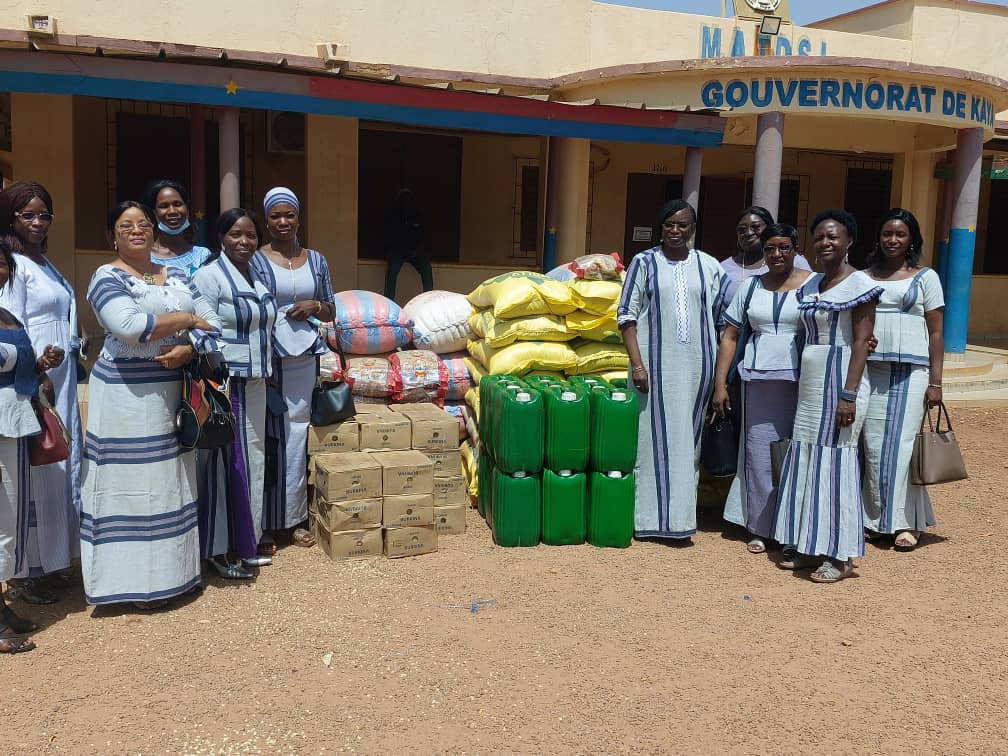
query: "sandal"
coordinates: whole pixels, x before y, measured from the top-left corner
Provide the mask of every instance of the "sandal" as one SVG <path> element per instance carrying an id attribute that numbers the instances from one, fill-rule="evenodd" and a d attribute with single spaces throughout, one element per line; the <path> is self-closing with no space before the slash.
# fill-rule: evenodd
<path id="1" fill-rule="evenodd" d="M 46 605 L 56 603 L 59 599 L 51 592 L 36 578 L 26 578 L 11 582 L 7 595 L 10 599 L 19 599 L 25 603 L 32 605 Z"/>
<path id="2" fill-rule="evenodd" d="M 826 560 L 810 575 L 810 579 L 814 582 L 819 583 L 834 583 L 846 578 L 851 577 L 854 573 L 854 569 L 852 564 L 848 562 L 843 563 L 842 567 L 837 567 L 832 560 Z"/>
<path id="3" fill-rule="evenodd" d="M 18 634 L 22 634 L 34 632 L 38 630 L 39 626 L 35 623 L 19 616 L 8 607 L 4 606 L 3 610 L 0 614 L 0 619 L 4 623 L 1 627 L 5 626 L 11 630 Z"/>
<path id="4" fill-rule="evenodd" d="M 315 537 L 306 529 L 302 527 L 298 527 L 293 530 L 291 538 L 294 545 L 308 548 L 313 547 L 316 543 Z"/>
<path id="5" fill-rule="evenodd" d="M 33 650 L 37 647 L 31 640 L 21 637 L 21 633 L 16 633 L 13 628 L 7 625 L 0 625 L 0 653 L 13 654 L 28 652 Z"/>
<path id="6" fill-rule="evenodd" d="M 896 536 L 894 542 L 894 550 L 899 551 L 908 552 L 913 550 L 918 544 L 920 533 L 913 531 L 901 531 Z"/>
<path id="7" fill-rule="evenodd" d="M 271 534 L 264 533 L 258 545 L 257 551 L 260 556 L 265 557 L 271 557 L 277 553 L 277 545 L 275 540 Z M 242 560 L 248 564 L 250 560 Z M 269 565 L 269 562 L 264 563 Z"/>
<path id="8" fill-rule="evenodd" d="M 227 560 L 222 561 L 216 558 L 211 558 L 206 561 L 217 573 L 221 578 L 231 580 L 239 580 L 254 579 L 254 575 L 238 563 L 232 563 Z"/>
<path id="9" fill-rule="evenodd" d="M 812 558 L 802 554 L 793 547 L 787 547 L 783 550 L 782 559 L 778 564 L 781 569 L 790 570 L 798 570 L 810 566 L 813 562 Z"/>
<path id="10" fill-rule="evenodd" d="M 754 537 L 747 543 L 747 551 L 752 554 L 764 554 L 767 550 L 765 542 L 761 537 Z"/>
<path id="11" fill-rule="evenodd" d="M 161 600 L 145 601 L 135 601 L 131 602 L 132 607 L 137 610 L 147 612 L 153 612 L 165 608 L 169 603 L 168 599 L 159 599 Z"/>
<path id="12" fill-rule="evenodd" d="M 882 534 L 871 529 L 865 528 L 863 532 L 864 532 L 864 539 L 866 542 L 873 543 L 882 538 Z"/>

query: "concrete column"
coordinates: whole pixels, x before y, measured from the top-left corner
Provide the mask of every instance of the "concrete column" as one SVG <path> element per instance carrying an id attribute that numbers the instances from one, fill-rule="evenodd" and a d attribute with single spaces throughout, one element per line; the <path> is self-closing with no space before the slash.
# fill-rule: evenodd
<path id="1" fill-rule="evenodd" d="M 945 293 L 944 337 L 946 354 L 954 355 L 965 354 L 968 323 L 970 290 L 972 280 L 984 137 L 982 127 L 958 130 L 955 170 L 953 181 L 953 203 Z"/>
<path id="2" fill-rule="evenodd" d="M 221 109 L 219 125 L 220 204 L 220 212 L 240 206 L 240 170 L 241 166 L 239 109 L 230 107 Z"/>
<path id="3" fill-rule="evenodd" d="M 190 110 L 191 123 L 190 140 L 190 204 L 189 211 L 191 224 L 195 231 L 195 239 L 198 244 L 206 244 L 206 228 L 208 221 L 206 217 L 206 171 L 205 108 L 200 105 L 191 105 Z M 216 246 L 216 239 L 211 242 Z"/>
<path id="4" fill-rule="evenodd" d="M 782 168 L 784 116 L 781 112 L 769 112 L 758 115 L 753 184 L 753 205 L 767 208 L 776 220 L 779 209 L 779 200 Z"/>
<path id="5" fill-rule="evenodd" d="M 939 222 L 939 242 L 937 247 L 935 268 L 940 278 L 944 290 L 947 284 L 947 276 L 949 253 L 949 238 L 951 227 L 954 202 L 954 183 L 952 178 L 942 180 L 941 184 L 942 204 L 942 216 Z M 955 164 L 955 152 L 953 151 L 947 154 L 946 161 Z"/>
<path id="6" fill-rule="evenodd" d="M 547 188 L 547 207 L 552 188 L 556 207 L 556 254 L 555 265 L 569 262 L 586 253 L 588 188 L 590 163 L 590 140 L 562 137 L 555 139 L 555 152 L 551 150 L 550 162 L 557 161 L 555 183 Z"/>
<path id="7" fill-rule="evenodd" d="M 699 199 L 702 170 L 703 148 L 697 147 L 687 147 L 685 155 L 683 187 L 683 197 L 695 210 L 699 211 Z"/>
<path id="8" fill-rule="evenodd" d="M 543 255 L 543 272 L 548 272 L 556 266 L 556 260 L 559 187 L 560 149 L 558 145 L 560 138 L 556 137 L 549 137 L 547 141 L 545 207 L 545 224 Z"/>
<path id="9" fill-rule="evenodd" d="M 358 242 L 357 238 L 358 208 L 358 119 L 308 114 L 306 118 L 306 141 L 307 193 L 302 203 L 309 208 L 303 242 L 319 251 L 326 257 L 336 291 L 358 288 Z M 372 283 L 374 290 L 381 291 L 382 287 Z M 385 273 L 383 267 L 381 273 L 382 281 Z"/>
<path id="10" fill-rule="evenodd" d="M 934 177 L 934 154 L 929 152 L 914 152 L 912 159 L 912 169 L 913 181 L 910 191 L 908 209 L 917 217 L 925 243 L 922 253 L 922 264 L 934 266 L 937 233 L 935 220 L 937 191 L 939 183 Z"/>

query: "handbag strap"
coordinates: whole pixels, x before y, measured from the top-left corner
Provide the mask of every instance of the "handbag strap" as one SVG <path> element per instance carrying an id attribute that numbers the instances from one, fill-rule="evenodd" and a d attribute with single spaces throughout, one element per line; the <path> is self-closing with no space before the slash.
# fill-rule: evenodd
<path id="1" fill-rule="evenodd" d="M 925 429 L 925 423 L 927 423 L 928 431 L 932 433 L 952 432 L 953 429 L 947 407 L 943 401 L 939 401 L 936 407 L 928 407 L 925 412 L 922 418 L 919 432 L 923 433 Z M 945 431 L 942 431 L 941 426 L 943 415 L 945 422 Z M 937 409 L 937 414 L 933 418 L 932 413 L 932 409 Z"/>
<path id="2" fill-rule="evenodd" d="M 347 364 L 347 360 L 340 341 L 338 329 L 333 325 L 332 329 L 334 338 L 331 343 L 327 336 L 327 332 L 330 328 L 324 324 L 319 324 L 319 335 L 323 342 L 328 345 L 329 349 L 333 352 L 338 355 L 339 359 L 341 372 L 346 376 Z M 332 346 L 335 342 L 335 347 Z"/>

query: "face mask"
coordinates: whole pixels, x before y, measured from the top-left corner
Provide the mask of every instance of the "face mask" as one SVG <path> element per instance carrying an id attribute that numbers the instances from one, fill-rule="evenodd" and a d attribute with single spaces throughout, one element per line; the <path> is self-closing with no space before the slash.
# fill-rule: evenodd
<path id="1" fill-rule="evenodd" d="M 190 222 L 188 217 L 181 226 L 176 229 L 169 228 L 164 223 L 160 222 L 158 224 L 158 228 L 160 232 L 173 236 L 180 235 L 190 227 Z"/>

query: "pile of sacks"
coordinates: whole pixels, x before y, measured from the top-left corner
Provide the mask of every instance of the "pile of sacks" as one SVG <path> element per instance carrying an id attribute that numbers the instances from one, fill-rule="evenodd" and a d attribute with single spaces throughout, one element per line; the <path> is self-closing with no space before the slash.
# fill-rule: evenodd
<path id="1" fill-rule="evenodd" d="M 347 358 L 346 378 L 351 382 L 355 404 L 431 403 L 446 409 L 458 418 L 463 436 L 474 422 L 469 420 L 463 399 L 472 384 L 464 359 L 464 348 L 470 336 L 468 318 L 472 308 L 464 295 L 442 291 L 430 291 L 417 296 L 403 307 L 375 292 L 355 290 L 338 293 L 335 298 L 336 313 L 333 323 L 328 324 L 330 345 L 335 348 L 337 339 Z M 332 352 L 323 356 L 320 365 L 320 377 L 331 377 L 340 371 L 338 356 Z"/>
<path id="2" fill-rule="evenodd" d="M 486 281 L 469 295 L 469 302 L 477 309 L 468 320 L 474 337 L 467 346 L 470 357 L 467 363 L 475 385 L 483 375 L 544 373 L 558 376 L 625 374 L 628 360 L 616 322 L 616 309 L 622 288 L 622 268 L 617 257 L 608 255 L 589 255 L 545 275 L 524 271 L 508 273 Z"/>

